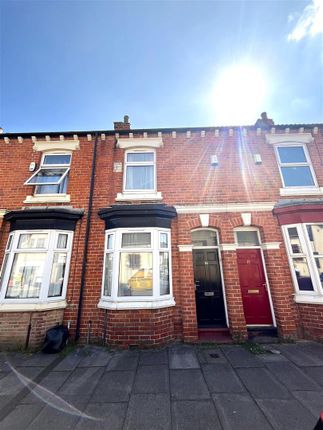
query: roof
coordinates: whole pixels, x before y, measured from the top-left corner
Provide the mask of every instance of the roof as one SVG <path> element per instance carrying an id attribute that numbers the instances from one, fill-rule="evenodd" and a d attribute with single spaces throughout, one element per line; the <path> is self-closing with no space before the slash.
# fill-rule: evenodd
<path id="1" fill-rule="evenodd" d="M 113 135 L 117 133 L 120 135 L 126 135 L 130 133 L 137 134 L 141 134 L 145 132 L 153 134 L 160 132 L 165 133 L 193 131 L 208 131 L 233 129 L 235 130 L 244 129 L 255 130 L 258 128 L 252 125 L 241 126 L 226 126 L 186 127 L 160 128 L 147 128 L 124 130 L 85 130 L 63 131 L 53 131 L 49 132 L 45 131 L 35 132 L 22 132 L 4 133 L 0 134 L 0 138 L 3 137 L 14 138 L 19 136 L 24 137 L 34 136 L 38 137 L 47 135 L 52 137 L 61 135 L 68 136 L 68 135 L 72 136 L 75 134 L 81 136 L 85 136 L 89 134 L 94 135 L 98 134 Z M 323 123 L 313 123 L 309 124 L 281 124 L 272 126 L 277 130 L 289 128 L 291 129 L 302 128 L 307 129 L 317 127 L 323 130 Z"/>

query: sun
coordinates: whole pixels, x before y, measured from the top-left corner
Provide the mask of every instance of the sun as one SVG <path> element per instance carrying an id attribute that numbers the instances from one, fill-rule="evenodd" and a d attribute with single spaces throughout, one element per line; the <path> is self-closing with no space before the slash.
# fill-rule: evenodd
<path id="1" fill-rule="evenodd" d="M 262 110 L 265 110 L 266 96 L 268 92 L 268 84 L 264 72 L 256 66 L 249 64 L 237 64 L 223 70 L 219 75 L 215 82 L 213 90 L 211 91 L 210 100 L 214 114 L 214 119 L 216 124 L 227 125 L 244 125 L 253 124 Z"/>

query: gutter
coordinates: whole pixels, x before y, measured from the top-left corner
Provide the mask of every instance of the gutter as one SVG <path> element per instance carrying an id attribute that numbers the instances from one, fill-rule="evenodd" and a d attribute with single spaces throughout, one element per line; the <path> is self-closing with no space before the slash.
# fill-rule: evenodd
<path id="1" fill-rule="evenodd" d="M 84 250 L 82 266 L 82 270 L 80 291 L 78 307 L 77 320 L 76 325 L 75 342 L 80 338 L 80 330 L 82 313 L 84 293 L 85 289 L 86 282 L 85 281 L 86 277 L 87 263 L 88 252 L 89 240 L 91 224 L 92 214 L 93 200 L 95 177 L 97 151 L 98 133 L 96 133 L 95 138 L 93 152 L 92 169 L 91 174 L 90 191 L 89 196 L 87 216 L 86 225 L 86 229 L 84 243 Z"/>

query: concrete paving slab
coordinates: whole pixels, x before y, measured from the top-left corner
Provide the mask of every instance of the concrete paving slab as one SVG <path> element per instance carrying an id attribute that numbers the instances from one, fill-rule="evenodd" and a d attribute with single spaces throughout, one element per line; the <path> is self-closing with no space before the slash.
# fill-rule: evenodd
<path id="1" fill-rule="evenodd" d="M 287 399 L 291 397 L 287 389 L 280 383 L 275 379 L 267 369 L 263 368 L 238 368 L 237 372 L 242 381 L 248 390 L 255 399 Z"/>
<path id="2" fill-rule="evenodd" d="M 130 400 L 124 428 L 126 430 L 171 430 L 171 421 L 170 402 L 168 394 L 133 394 Z"/>
<path id="3" fill-rule="evenodd" d="M 59 430 L 57 429 L 66 430 L 72 430 L 76 425 L 79 419 L 78 415 L 72 415 L 54 408 L 50 406 L 45 406 L 33 421 L 27 426 L 22 429 L 28 430 Z M 80 411 L 84 410 L 85 405 L 78 404 L 77 407 Z"/>
<path id="4" fill-rule="evenodd" d="M 323 387 L 323 366 L 318 366 L 320 367 L 303 367 L 302 370 L 319 384 L 320 384 L 321 387 Z"/>
<path id="5" fill-rule="evenodd" d="M 170 370 L 170 380 L 171 398 L 174 400 L 193 400 L 206 399 L 211 398 L 206 384 L 204 378 L 200 369 L 190 369 L 188 370 Z"/>
<path id="6" fill-rule="evenodd" d="M 219 415 L 220 421 L 224 430 L 233 430 L 237 429 L 242 430 L 272 430 L 272 428 L 268 421 L 252 398 L 247 394 L 223 394 L 215 394 L 212 396 Z"/>
<path id="7" fill-rule="evenodd" d="M 323 346 L 319 345 L 315 345 L 311 342 L 301 342 L 303 343 L 277 345 L 277 349 L 279 349 L 287 358 L 298 366 L 302 367 L 313 366 L 323 366 Z"/>
<path id="8" fill-rule="evenodd" d="M 282 383 L 290 390 L 320 390 L 320 386 L 312 379 L 308 376 L 300 369 L 293 364 L 289 362 L 281 362 L 279 363 L 267 363 L 267 367 L 272 374 Z"/>
<path id="9" fill-rule="evenodd" d="M 30 357 L 26 360 L 22 361 L 18 360 L 18 365 L 20 361 L 20 365 L 22 363 L 24 367 L 46 367 L 56 360 L 59 356 L 58 354 L 44 354 L 40 352 L 30 355 Z"/>
<path id="10" fill-rule="evenodd" d="M 169 373 L 167 365 L 157 365 L 155 366 L 147 366 L 139 367 L 136 376 L 133 389 L 133 393 L 164 393 L 169 391 Z"/>
<path id="11" fill-rule="evenodd" d="M 102 403 L 100 404 L 88 404 L 84 411 L 87 414 L 93 417 L 97 417 L 99 419 L 97 421 L 93 420 L 89 420 L 85 418 L 81 418 L 75 428 L 75 430 L 122 430 L 123 424 L 125 418 L 127 407 L 127 403 Z"/>
<path id="12" fill-rule="evenodd" d="M 39 385 L 52 393 L 56 393 L 57 391 L 63 384 L 70 375 L 70 372 L 50 372 L 41 382 Z M 27 395 L 24 399 L 22 399 L 21 403 L 26 403 L 26 404 L 43 402 L 48 400 L 49 394 L 42 399 L 38 397 L 31 392 L 31 393 Z M 37 391 L 38 395 L 40 393 Z"/>
<path id="13" fill-rule="evenodd" d="M 323 392 L 311 391 L 294 391 L 293 393 L 294 397 L 314 415 L 317 419 L 318 420 L 319 415 L 323 410 Z"/>
<path id="14" fill-rule="evenodd" d="M 230 365 L 225 363 L 221 363 L 217 364 L 210 364 L 202 366 L 202 370 L 208 387 L 211 393 L 237 393 L 244 392 L 245 390 L 236 374 Z"/>
<path id="15" fill-rule="evenodd" d="M 211 400 L 196 400 L 194 401 L 185 401 L 173 402 L 172 406 L 173 430 L 222 430 L 222 428 L 214 405 Z"/>
<path id="16" fill-rule="evenodd" d="M 127 402 L 129 400 L 134 380 L 135 375 L 135 371 L 112 371 L 108 372 L 105 372 L 100 379 L 100 380 L 93 392 L 90 402 L 91 403 Z"/>
<path id="17" fill-rule="evenodd" d="M 140 355 L 139 366 L 152 365 L 168 364 L 168 356 L 166 348 L 165 350 L 155 351 L 142 351 Z"/>
<path id="18" fill-rule="evenodd" d="M 78 367 L 106 367 L 113 355 L 113 354 L 105 349 L 97 347 L 86 347 L 83 351 L 81 360 L 78 364 Z"/>
<path id="19" fill-rule="evenodd" d="M 255 355 L 248 351 L 244 347 L 238 346 L 221 346 L 221 349 L 234 368 L 247 367 L 261 367 L 265 364 L 260 360 Z"/>
<path id="20" fill-rule="evenodd" d="M 273 363 L 282 362 L 288 362 L 289 360 L 282 354 L 265 353 L 257 355 L 257 358 L 265 363 L 270 362 L 268 363 L 275 362 Z M 276 347 L 275 349 L 277 349 Z"/>
<path id="21" fill-rule="evenodd" d="M 72 371 L 76 368 L 79 363 L 81 359 L 81 357 L 78 350 L 77 350 L 72 353 L 66 356 L 53 370 L 56 371 Z"/>
<path id="22" fill-rule="evenodd" d="M 257 402 L 260 408 L 261 408 L 275 430 L 312 430 L 317 422 L 318 417 L 315 418 L 307 409 L 294 399 L 285 400 L 271 399 L 264 400 L 258 400 Z"/>
<path id="23" fill-rule="evenodd" d="M 104 368 L 92 367 L 94 368 L 78 368 L 72 372 L 60 389 L 57 392 L 58 395 L 62 397 L 66 400 L 73 401 L 73 397 L 84 403 L 88 401 L 94 389 L 95 388 L 104 372 Z"/>
<path id="24" fill-rule="evenodd" d="M 197 356 L 198 354 L 198 359 L 200 364 L 210 364 L 227 363 L 227 360 L 220 348 L 206 348 L 198 350 Z"/>
<path id="25" fill-rule="evenodd" d="M 108 371 L 113 370 L 134 370 L 137 368 L 139 357 L 139 353 L 137 352 L 127 351 L 123 351 L 121 352 L 117 352 L 111 359 L 108 364 L 107 369 Z"/>
<path id="26" fill-rule="evenodd" d="M 24 385 L 12 371 L 5 377 L 0 380 L 0 395 L 10 395 L 14 396 L 25 387 Z M 39 367 L 20 367 L 15 370 L 22 375 L 32 380 L 38 375 L 42 372 L 43 368 Z"/>
<path id="27" fill-rule="evenodd" d="M 0 422 L 0 426 L 1 430 L 21 430 L 26 428 L 37 416 L 41 411 L 44 405 L 40 404 L 32 404 L 34 405 L 28 404 L 30 405 L 19 405 Z"/>
<path id="28" fill-rule="evenodd" d="M 169 349 L 169 363 L 170 369 L 197 369 L 200 367 L 194 348 L 190 347 L 177 346 Z"/>

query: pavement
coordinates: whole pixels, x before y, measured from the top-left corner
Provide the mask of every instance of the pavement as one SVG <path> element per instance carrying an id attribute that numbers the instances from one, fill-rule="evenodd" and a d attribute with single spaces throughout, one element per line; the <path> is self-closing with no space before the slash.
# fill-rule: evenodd
<path id="1" fill-rule="evenodd" d="M 323 406 L 323 345 L 313 342 L 300 342 L 296 344 L 277 344 L 264 346 L 271 352 L 255 355 L 242 345 L 191 345 L 175 344 L 164 349 L 119 351 L 93 346 L 77 348 L 64 355 L 53 355 L 13 353 L 0 353 L 0 430 L 63 430 L 68 429 L 83 430 L 87 429 L 124 430 L 218 430 L 313 430 Z"/>

